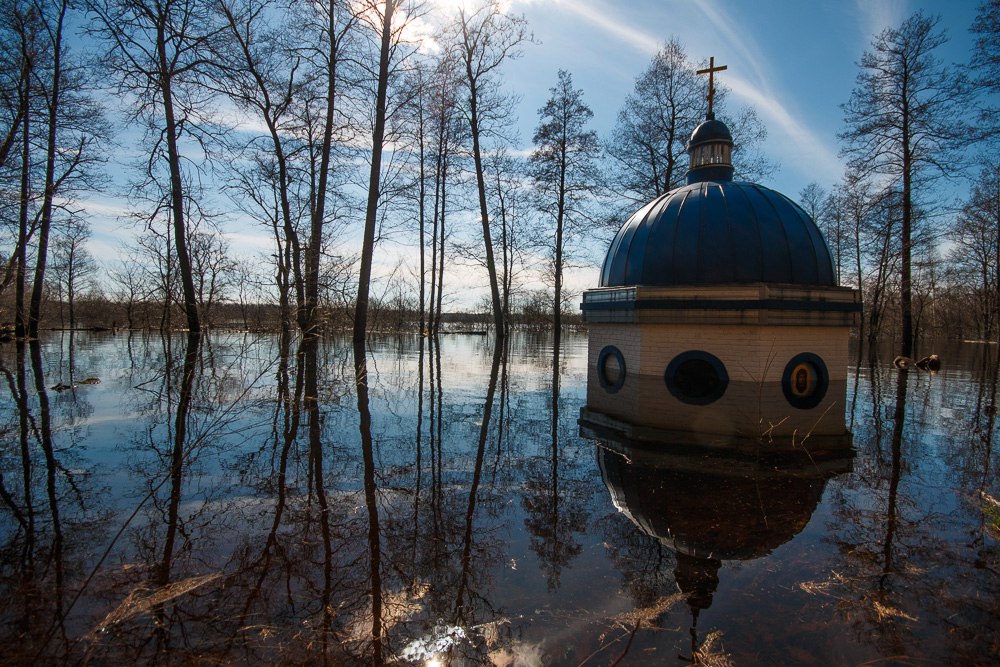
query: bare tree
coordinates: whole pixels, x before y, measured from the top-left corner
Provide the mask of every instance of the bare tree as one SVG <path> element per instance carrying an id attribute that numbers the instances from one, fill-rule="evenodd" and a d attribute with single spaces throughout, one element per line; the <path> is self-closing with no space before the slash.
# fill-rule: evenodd
<path id="1" fill-rule="evenodd" d="M 503 304 L 500 293 L 492 238 L 483 155 L 483 140 L 498 129 L 502 119 L 507 116 L 505 100 L 500 92 L 499 68 L 509 59 L 519 56 L 522 43 L 530 40 L 525 19 L 505 13 L 497 0 L 486 0 L 473 9 L 459 8 L 457 24 L 454 29 L 457 50 L 465 71 L 463 85 L 466 89 L 468 106 L 464 108 L 470 131 L 484 244 L 485 262 L 489 280 L 493 318 L 498 338 L 504 337 Z"/>
<path id="2" fill-rule="evenodd" d="M 23 118 L 28 113 L 28 99 L 24 85 L 30 75 L 32 60 L 24 57 L 24 51 L 22 47 L 23 27 L 26 27 L 25 3 L 20 0 L 3 0 L 0 4 L 0 62 L 0 170 L 4 170 L 17 145 L 17 139 Z"/>
<path id="3" fill-rule="evenodd" d="M 217 6 L 224 19 L 226 39 L 218 41 L 216 57 L 220 69 L 215 86 L 241 109 L 259 118 L 266 128 L 266 137 L 252 135 L 237 144 L 237 152 L 246 158 L 246 166 L 234 165 L 235 176 L 230 186 L 234 202 L 253 217 L 270 227 L 275 241 L 275 264 L 282 332 L 287 332 L 292 324 L 292 291 L 297 307 L 304 307 L 305 292 L 299 226 L 300 217 L 308 214 L 308 208 L 297 204 L 296 185 L 308 171 L 295 169 L 295 156 L 302 151 L 301 142 L 296 140 L 297 122 L 295 103 L 303 88 L 302 59 L 292 40 L 302 32 L 294 29 L 294 14 L 280 11 L 276 3 L 269 0 L 239 2 L 221 1 Z"/>
<path id="4" fill-rule="evenodd" d="M 20 124 L 20 160 L 18 175 L 17 237 L 12 255 L 13 277 L 15 284 L 15 333 L 19 338 L 27 334 L 27 311 L 25 305 L 25 284 L 28 258 L 27 245 L 34 230 L 29 225 L 34 199 L 31 187 L 32 165 L 32 107 L 35 103 L 33 85 L 36 61 L 43 53 L 38 43 L 40 29 L 38 13 L 24 3 L 15 3 L 10 18 L 14 21 L 18 50 L 19 70 L 18 91 L 19 103 L 23 108 L 18 117 Z"/>
<path id="5" fill-rule="evenodd" d="M 978 334 L 985 340 L 995 333 L 1000 315 L 1000 165 L 988 165 L 983 168 L 971 194 L 960 211 L 952 235 L 954 246 L 951 253 L 951 261 L 966 280 L 966 286 L 972 294 L 976 307 Z"/>
<path id="6" fill-rule="evenodd" d="M 344 53 L 352 36 L 359 16 L 372 9 L 367 3 L 356 8 L 342 0 L 320 3 L 302 3 L 301 8 L 315 47 L 308 45 L 302 50 L 312 63 L 311 83 L 316 86 L 315 97 L 310 96 L 301 110 L 301 124 L 308 140 L 310 221 L 308 237 L 303 249 L 304 260 L 303 275 L 304 287 L 298 318 L 301 330 L 308 336 L 319 335 L 320 267 L 330 209 L 330 188 L 335 175 L 333 160 L 340 126 L 343 80 L 344 74 L 341 70 L 350 59 Z"/>
<path id="7" fill-rule="evenodd" d="M 971 60 L 972 78 L 977 87 L 987 94 L 981 97 L 984 103 L 981 112 L 982 124 L 990 136 L 996 137 L 1000 130 L 1000 108 L 996 101 L 1000 88 L 1000 0 L 984 0 L 979 6 L 977 15 L 970 30 L 976 37 Z"/>
<path id="8" fill-rule="evenodd" d="M 436 334 L 439 328 L 443 303 L 446 242 L 449 235 L 447 223 L 449 184 L 458 171 L 452 167 L 459 154 L 459 148 L 469 134 L 460 120 L 457 100 L 459 82 L 458 63 L 451 52 L 445 51 L 435 64 L 429 94 L 429 150 L 433 164 L 434 191 L 432 196 L 431 267 L 431 284 L 429 316 L 430 332 Z"/>
<path id="9" fill-rule="evenodd" d="M 71 203 L 75 190 L 94 187 L 97 180 L 92 165 L 100 160 L 92 145 L 106 134 L 104 121 L 92 96 L 85 89 L 84 69 L 73 59 L 65 43 L 64 34 L 71 9 L 70 0 L 2 0 L 0 10 L 0 98 L 0 187 L 10 195 L 0 201 L 0 220 L 13 248 L 0 277 L 0 292 L 15 280 L 15 325 L 19 335 L 37 336 L 46 284 L 45 277 L 51 229 L 60 212 L 73 215 Z M 30 260 L 34 259 L 33 281 L 28 285 Z"/>
<path id="10" fill-rule="evenodd" d="M 494 237 L 500 248 L 501 262 L 499 275 L 505 321 L 510 321 L 511 311 L 515 288 L 519 286 L 519 278 L 526 269 L 526 256 L 530 252 L 534 234 L 532 210 L 529 193 L 530 183 L 524 177 L 526 166 L 502 149 L 493 153 L 488 160 L 488 169 L 493 197 L 492 219 L 498 223 L 499 229 L 494 231 Z"/>
<path id="11" fill-rule="evenodd" d="M 419 249 L 418 288 L 420 330 L 430 333 L 435 331 L 440 319 L 438 313 L 443 277 L 445 238 L 444 222 L 449 181 L 457 174 L 450 167 L 462 139 L 460 124 L 456 122 L 458 111 L 456 100 L 456 61 L 453 53 L 446 50 L 416 63 L 406 80 L 408 102 L 406 110 L 407 144 L 413 162 L 414 182 L 408 189 L 414 212 Z"/>
<path id="12" fill-rule="evenodd" d="M 197 299 L 203 325 L 212 326 L 212 317 L 215 305 L 225 297 L 233 282 L 236 263 L 229 255 L 228 242 L 216 231 L 205 231 L 195 230 L 189 233 L 187 244 L 189 249 Z"/>
<path id="13" fill-rule="evenodd" d="M 162 332 L 168 330 L 172 319 L 172 311 L 179 298 L 176 282 L 176 257 L 171 251 L 170 230 L 169 226 L 161 233 L 151 226 L 146 234 L 136 236 L 135 247 L 126 249 L 130 257 L 141 258 L 140 265 L 143 276 L 142 281 L 146 288 L 145 297 L 149 305 L 158 304 L 160 308 L 160 319 L 159 326 Z"/>
<path id="14" fill-rule="evenodd" d="M 149 299 L 148 289 L 145 283 L 145 271 L 133 257 L 128 257 L 116 266 L 107 270 L 112 282 L 116 287 L 111 296 L 115 301 L 125 309 L 126 325 L 129 330 L 136 328 L 136 309 Z"/>
<path id="15" fill-rule="evenodd" d="M 636 79 L 633 91 L 627 96 L 619 113 L 616 124 L 605 144 L 605 149 L 611 158 L 610 182 L 614 188 L 635 203 L 645 203 L 683 184 L 688 166 L 687 143 L 694 129 L 704 120 L 707 107 L 704 81 L 695 73 L 698 67 L 689 58 L 678 38 L 671 38 L 653 57 L 647 69 Z M 727 112 L 728 89 L 723 85 L 715 85 L 714 110 L 728 125 L 734 139 L 733 160 L 737 178 L 748 180 L 760 180 L 771 174 L 777 167 L 759 151 L 766 137 L 766 129 L 752 108 L 742 108 L 734 114 Z"/>
<path id="16" fill-rule="evenodd" d="M 379 214 L 379 200 L 382 195 L 382 158 L 385 142 L 388 97 L 392 60 L 398 41 L 402 20 L 393 29 L 393 16 L 398 8 L 397 0 L 386 0 L 381 9 L 372 6 L 369 10 L 381 20 L 381 26 L 373 24 L 380 43 L 373 120 L 370 167 L 363 239 L 359 273 L 353 336 L 356 357 L 364 348 L 366 338 L 372 263 L 374 252 L 376 225 Z"/>
<path id="17" fill-rule="evenodd" d="M 873 40 L 871 49 L 862 56 L 856 85 L 849 100 L 843 105 L 845 129 L 840 135 L 849 164 L 863 177 L 884 176 L 899 189 L 900 218 L 899 222 L 900 260 L 901 354 L 910 356 L 913 352 L 912 264 L 916 183 L 926 186 L 931 177 L 952 172 L 960 162 L 958 152 L 975 134 L 963 121 L 967 88 L 959 71 L 944 65 L 935 55 L 935 50 L 946 42 L 946 36 L 937 28 L 939 20 L 917 11 L 897 28 L 886 28 Z"/>
<path id="18" fill-rule="evenodd" d="M 636 79 L 633 92 L 627 95 L 618 114 L 617 122 L 606 144 L 606 149 L 612 160 L 611 178 L 616 189 L 635 202 L 644 203 L 680 185 L 686 173 L 686 146 L 691 133 L 704 118 L 705 108 L 704 84 L 695 73 L 695 65 L 689 61 L 683 45 L 673 36 L 653 57 L 647 69 Z"/>
<path id="19" fill-rule="evenodd" d="M 94 144 L 107 134 L 102 114 L 90 95 L 83 90 L 83 76 L 81 70 L 66 60 L 68 55 L 64 42 L 64 31 L 70 6 L 69 0 L 60 0 L 56 3 L 40 5 L 38 12 L 44 27 L 46 36 L 47 62 L 45 86 L 42 90 L 45 112 L 42 121 L 45 133 L 44 175 L 40 210 L 38 214 L 34 277 L 28 316 L 28 336 L 37 337 L 44 288 L 49 236 L 57 206 L 65 208 L 66 204 L 56 205 L 57 194 L 65 203 L 74 189 L 93 185 L 92 172 L 87 168 L 100 160 L 94 151 Z"/>
<path id="20" fill-rule="evenodd" d="M 551 225 L 551 237 L 548 244 L 551 253 L 554 291 L 553 321 L 558 342 L 561 329 L 563 271 L 567 245 L 583 221 L 588 219 L 586 208 L 596 191 L 599 178 L 596 162 L 600 149 L 596 132 L 586 128 L 593 114 L 583 99 L 583 91 L 573 87 L 572 78 L 567 70 L 559 70 L 557 83 L 550 91 L 550 98 L 539 111 L 540 121 L 533 138 L 535 148 L 530 157 L 532 173 L 539 195 L 539 209 Z"/>
<path id="21" fill-rule="evenodd" d="M 754 107 L 742 107 L 733 115 L 727 115 L 724 109 L 720 117 L 728 125 L 734 140 L 732 159 L 734 167 L 734 179 L 753 182 L 764 181 L 778 170 L 778 164 L 767 157 L 761 149 L 765 144 L 767 136 L 767 128 L 760 120 Z M 725 93 L 726 89 L 722 85 L 721 90 Z M 722 100 L 726 101 L 724 93 Z M 719 99 L 716 95 L 717 104 Z"/>
<path id="22" fill-rule="evenodd" d="M 816 182 L 810 182 L 799 192 L 799 203 L 823 232 L 825 239 L 833 254 L 837 284 L 841 284 L 843 269 L 845 236 L 844 231 L 844 212 L 837 204 L 836 197 L 832 194 L 827 194 L 826 190 Z"/>
<path id="23" fill-rule="evenodd" d="M 145 185 L 155 185 L 162 194 L 162 205 L 169 215 L 175 252 L 182 285 L 184 310 L 189 331 L 200 332 L 201 326 L 197 296 L 187 244 L 189 223 L 187 219 L 194 192 L 183 170 L 183 142 L 188 139 L 203 142 L 208 132 L 203 122 L 207 108 L 206 91 L 202 79 L 211 63 L 213 41 L 219 38 L 222 29 L 213 22 L 214 15 L 208 0 L 87 0 L 87 7 L 94 18 L 93 31 L 106 45 L 104 61 L 107 70 L 115 79 L 121 96 L 136 100 L 133 117 L 145 120 L 152 150 L 145 166 Z M 167 183 L 161 186 L 160 165 L 167 167 Z"/>
<path id="24" fill-rule="evenodd" d="M 97 264 L 85 246 L 91 234 L 89 225 L 81 219 L 72 218 L 58 231 L 53 240 L 52 256 L 52 281 L 57 287 L 57 293 L 60 297 L 59 312 L 62 321 L 63 303 L 64 298 L 68 312 L 69 329 L 76 329 L 75 303 L 79 294 L 87 291 L 95 285 L 93 279 L 97 271 Z"/>

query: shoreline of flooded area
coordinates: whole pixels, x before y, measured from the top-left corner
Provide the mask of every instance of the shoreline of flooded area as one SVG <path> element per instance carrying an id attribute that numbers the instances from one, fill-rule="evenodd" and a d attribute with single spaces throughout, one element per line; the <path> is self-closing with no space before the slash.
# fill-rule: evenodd
<path id="1" fill-rule="evenodd" d="M 837 397 L 853 439 L 850 450 L 833 455 L 775 463 L 762 441 L 760 456 L 649 448 L 583 437 L 578 420 L 587 400 L 587 334 L 515 333 L 500 351 L 488 336 L 372 337 L 360 362 L 348 339 L 298 341 L 274 335 L 219 333 L 201 336 L 82 332 L 0 347 L 2 462 L 0 505 L 4 664 L 412 664 L 429 665 L 784 664 L 849 665 L 865 663 L 999 664 L 1000 647 L 1000 463 L 995 452 L 998 365 L 996 346 L 964 345 L 942 350 L 942 372 L 898 371 L 887 360 L 848 368 L 846 396 Z"/>

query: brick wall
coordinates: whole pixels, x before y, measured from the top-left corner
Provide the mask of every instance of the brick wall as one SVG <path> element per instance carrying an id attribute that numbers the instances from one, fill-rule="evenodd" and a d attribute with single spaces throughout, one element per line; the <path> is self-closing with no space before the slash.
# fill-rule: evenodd
<path id="1" fill-rule="evenodd" d="M 772 424 L 778 424 L 773 434 L 785 436 L 810 431 L 833 435 L 845 432 L 843 414 L 848 364 L 848 327 L 775 326 L 666 324 L 595 324 L 591 325 L 589 335 L 588 407 L 633 423 L 666 429 L 699 430 L 727 435 L 755 436 Z M 693 406 L 675 399 L 666 388 L 663 378 L 667 366 L 678 353 L 700 349 L 719 357 L 729 375 L 730 387 L 720 400 L 708 406 Z M 830 386 L 824 400 L 816 407 L 805 411 L 788 405 L 781 388 L 781 377 L 790 358 L 804 352 L 815 354 L 825 361 L 830 378 Z M 627 372 L 625 384 L 616 394 L 609 393 L 600 386 L 596 376 L 598 354 L 607 345 L 614 345 L 623 353 Z"/>

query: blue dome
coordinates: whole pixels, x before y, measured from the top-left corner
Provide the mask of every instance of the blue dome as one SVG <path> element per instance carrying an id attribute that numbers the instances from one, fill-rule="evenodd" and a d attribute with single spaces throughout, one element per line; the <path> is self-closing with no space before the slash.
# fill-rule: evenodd
<path id="1" fill-rule="evenodd" d="M 727 180 L 693 182 L 660 196 L 633 214 L 618 232 L 609 249 L 602 268 L 600 286 L 607 287 L 638 285 L 659 286 L 758 283 L 772 283 L 811 286 L 836 286 L 831 255 L 822 234 L 808 214 L 784 195 L 757 184 Z"/>

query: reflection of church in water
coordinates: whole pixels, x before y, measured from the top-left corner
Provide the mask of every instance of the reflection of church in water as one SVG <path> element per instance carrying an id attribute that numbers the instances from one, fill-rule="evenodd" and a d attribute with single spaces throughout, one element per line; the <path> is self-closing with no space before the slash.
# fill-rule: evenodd
<path id="1" fill-rule="evenodd" d="M 800 443 L 807 433 L 813 442 L 838 447 L 850 444 L 844 419 L 849 335 L 861 309 L 858 291 L 837 286 L 830 252 L 816 224 L 804 210 L 780 193 L 757 184 L 733 180 L 732 138 L 728 127 L 711 113 L 711 83 L 707 119 L 693 131 L 689 144 L 690 166 L 686 185 L 658 197 L 634 213 L 620 229 L 607 252 L 598 288 L 585 291 L 581 308 L 590 333 L 587 405 L 580 414 L 583 427 L 614 432 L 636 441 L 686 443 L 730 446 L 738 439 L 767 437 L 772 447 Z"/>
<path id="2" fill-rule="evenodd" d="M 809 522 L 822 497 L 828 479 L 851 470 L 851 450 L 846 450 L 824 458 L 787 458 L 765 464 L 724 454 L 654 452 L 646 448 L 626 448 L 615 451 L 617 444 L 607 441 L 598 450 L 598 463 L 612 502 L 641 532 L 671 550 L 675 556 L 674 579 L 691 613 L 692 651 L 697 643 L 698 613 L 709 608 L 718 589 L 723 561 L 747 561 L 764 557 L 799 534 Z"/>

